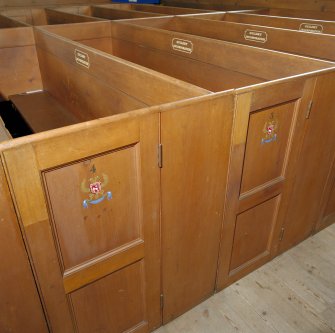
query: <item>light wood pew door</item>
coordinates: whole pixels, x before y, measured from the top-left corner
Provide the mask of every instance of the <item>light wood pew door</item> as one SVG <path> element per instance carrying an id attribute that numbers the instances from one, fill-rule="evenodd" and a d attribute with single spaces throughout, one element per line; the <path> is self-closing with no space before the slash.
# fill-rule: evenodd
<path id="1" fill-rule="evenodd" d="M 275 85 L 270 85 L 237 95 L 231 155 L 228 180 L 228 186 L 219 262 L 219 268 L 217 280 L 217 288 L 221 289 L 271 259 L 275 252 L 279 237 L 280 224 L 282 219 L 282 214 L 290 189 L 295 162 L 294 156 L 298 153 L 305 121 L 304 112 L 312 95 L 314 81 L 297 80 Z"/>
<path id="2" fill-rule="evenodd" d="M 13 205 L 9 189 L 1 162 L 0 162 L 0 189 L 1 193 L 0 198 L 0 332 L 6 332 L 47 333 L 48 331 L 46 322 L 42 308 L 26 250 L 22 237 Z"/>
<path id="3" fill-rule="evenodd" d="M 334 219 L 335 208 L 334 195 L 334 190 L 331 194 L 331 190 L 335 175 L 335 170 L 332 170 L 335 154 L 335 114 L 334 110 L 335 100 L 335 95 L 333 89 L 335 85 L 335 73 L 329 73 L 318 77 L 316 82 L 310 110 L 306 122 L 306 127 L 303 143 L 299 157 L 297 159 L 297 169 L 292 186 L 292 199 L 288 204 L 285 220 L 283 226 L 283 238 L 279 248 L 279 252 L 284 252 L 310 236 L 315 226 L 318 228 L 331 224 Z M 317 225 L 319 219 L 324 209 L 323 204 L 326 203 L 324 214 L 329 215 L 329 220 L 324 221 L 321 225 Z"/>
<path id="4" fill-rule="evenodd" d="M 104 119 L 59 130 L 55 136 L 45 134 L 4 152 L 5 160 L 32 255 L 44 303 L 52 331 L 56 333 L 75 332 L 85 333 L 100 332 L 146 332 L 160 325 L 160 282 L 159 169 L 157 163 L 157 150 L 159 130 L 159 114 L 152 115 L 129 119 L 110 120 Z"/>
<path id="5" fill-rule="evenodd" d="M 161 113 L 161 140 L 163 147 L 163 158 L 161 182 L 162 190 L 162 274 L 163 296 L 163 323 L 168 322 L 196 305 L 214 293 L 219 249 L 229 156 L 234 103 L 234 95 L 230 93 L 208 98 L 180 108 Z"/>

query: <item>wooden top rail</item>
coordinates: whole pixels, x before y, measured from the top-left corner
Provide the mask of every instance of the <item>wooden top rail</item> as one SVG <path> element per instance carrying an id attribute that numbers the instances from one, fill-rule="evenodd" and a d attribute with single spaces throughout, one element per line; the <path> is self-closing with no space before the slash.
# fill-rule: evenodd
<path id="1" fill-rule="evenodd" d="M 13 28 L 21 27 L 25 27 L 26 25 L 21 22 L 19 22 L 10 18 L 0 14 L 0 29 Z"/>
<path id="2" fill-rule="evenodd" d="M 46 25 L 61 24 L 78 23 L 98 21 L 103 21 L 103 19 L 65 12 L 60 11 L 55 9 L 45 8 L 30 8 L 28 9 L 14 9 L 3 11 L 2 14 L 4 16 L 9 20 L 15 20 L 20 22 L 24 27 L 23 23 L 35 26 Z"/>
<path id="3" fill-rule="evenodd" d="M 138 25 L 142 25 L 206 37 L 235 43 L 244 44 L 260 48 L 285 52 L 326 60 L 335 61 L 335 56 L 334 52 L 335 46 L 335 36 L 331 35 L 310 33 L 299 31 L 239 23 L 222 21 L 200 18 L 197 16 L 186 16 L 182 17 L 155 19 L 147 19 L 126 22 Z M 297 67 L 309 60 L 300 58 L 299 62 L 297 62 Z"/>
<path id="4" fill-rule="evenodd" d="M 113 8 L 116 9 L 132 10 L 139 11 L 156 13 L 168 15 L 172 15 L 193 14 L 205 12 L 210 12 L 210 10 L 200 9 L 187 8 L 177 7 L 167 6 L 163 6 L 144 4 L 105 4 L 103 5 L 99 5 L 99 7 Z"/>
<path id="5" fill-rule="evenodd" d="M 171 40 L 178 37 L 193 42 L 194 48 L 192 54 L 184 54 L 184 56 L 195 57 L 198 53 L 202 53 L 206 56 L 206 46 L 217 51 L 212 53 L 211 62 L 218 61 L 226 68 L 232 69 L 268 80 L 288 76 L 334 66 L 330 63 L 316 60 L 262 49 L 260 48 L 278 49 L 282 51 L 291 52 L 290 50 L 285 50 L 285 46 L 291 44 L 291 48 L 300 47 L 291 42 L 304 36 L 305 44 L 314 39 L 314 45 L 322 37 L 325 45 L 323 49 L 326 54 L 322 54 L 320 50 L 313 46 L 315 52 L 324 57 L 333 57 L 329 44 L 335 43 L 334 36 L 313 34 L 272 28 L 263 28 L 267 31 L 271 30 L 279 34 L 283 40 L 269 37 L 273 35 L 267 35 L 267 44 L 244 40 L 245 30 L 259 30 L 261 27 L 199 19 L 188 17 L 175 17 L 169 18 L 143 19 L 116 23 L 112 23 L 115 38 L 121 38 L 136 39 L 144 45 L 155 44 L 160 40 L 161 46 L 164 38 L 164 47 L 171 49 Z M 213 41 L 198 36 L 207 37 L 234 43 L 217 43 L 214 48 Z M 239 44 L 255 45 L 252 49 Z M 129 33 L 132 25 L 132 33 Z M 245 60 L 240 62 L 241 57 Z M 127 24 L 127 29 L 123 27 Z"/>
<path id="6" fill-rule="evenodd" d="M 269 9 L 263 9 L 252 11 L 256 14 L 263 15 L 290 17 L 303 18 L 308 19 L 312 19 L 330 21 L 335 21 L 335 12 L 333 11 L 316 11 L 312 10 L 294 9 L 282 9 L 273 8 Z"/>
<path id="7" fill-rule="evenodd" d="M 311 32 L 329 34 L 335 34 L 335 21 L 323 21 L 312 19 L 306 19 L 289 17 L 281 17 L 260 15 L 247 13 L 222 13 L 224 14 L 210 15 L 201 15 L 201 18 L 213 19 L 227 22 L 231 22 L 264 26 L 287 29 L 297 30 L 307 32 Z"/>

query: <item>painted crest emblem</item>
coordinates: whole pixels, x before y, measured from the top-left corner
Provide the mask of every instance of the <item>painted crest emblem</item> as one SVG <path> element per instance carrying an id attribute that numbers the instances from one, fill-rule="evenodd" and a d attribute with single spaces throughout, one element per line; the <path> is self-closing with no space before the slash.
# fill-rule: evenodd
<path id="1" fill-rule="evenodd" d="M 112 200 L 112 192 L 104 190 L 108 183 L 108 176 L 104 173 L 100 176 L 96 174 L 96 169 L 94 164 L 90 171 L 92 175 L 88 180 L 84 179 L 81 184 L 81 188 L 82 192 L 87 193 L 89 197 L 83 201 L 83 207 L 87 209 L 89 204 L 97 204 L 103 201 L 107 198 L 108 200 Z"/>
<path id="2" fill-rule="evenodd" d="M 263 131 L 264 135 L 261 141 L 261 144 L 269 143 L 273 141 L 276 141 L 277 137 L 277 134 L 278 122 L 275 118 L 273 113 L 271 113 L 270 118 L 264 125 Z"/>

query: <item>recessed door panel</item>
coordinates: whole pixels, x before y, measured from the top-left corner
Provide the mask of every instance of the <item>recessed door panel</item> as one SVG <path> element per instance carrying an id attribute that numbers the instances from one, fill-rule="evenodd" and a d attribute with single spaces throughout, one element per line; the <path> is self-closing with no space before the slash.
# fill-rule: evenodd
<path id="1" fill-rule="evenodd" d="M 232 256 L 230 266 L 230 270 L 236 269 L 263 255 L 269 254 L 271 237 L 277 211 L 277 207 L 279 202 L 279 197 L 275 197 L 248 210 L 238 215 L 236 220 L 234 238 L 232 252 Z"/>
<path id="2" fill-rule="evenodd" d="M 290 130 L 292 125 L 292 119 L 294 112 L 295 103 L 291 102 L 261 110 L 250 114 L 245 155 L 242 180 L 241 189 L 241 194 L 249 191 L 268 182 L 272 181 L 284 175 L 285 159 L 288 148 Z"/>
<path id="3" fill-rule="evenodd" d="M 142 321 L 145 316 L 145 311 L 143 299 L 144 283 L 142 271 L 143 267 L 141 262 L 137 262 L 127 267 L 93 283 L 72 293 L 70 298 L 74 311 L 74 315 L 79 333 L 106 332 L 112 333 L 115 332 L 123 332 L 130 328 L 138 326 L 145 326 L 148 324 Z"/>
<path id="4" fill-rule="evenodd" d="M 53 215 L 55 229 L 60 246 L 60 250 L 65 270 L 75 266 L 135 240 L 141 237 L 141 232 L 139 204 L 140 198 L 138 172 L 138 164 L 136 152 L 136 146 L 132 146 L 59 168 L 45 173 L 46 183 Z"/>

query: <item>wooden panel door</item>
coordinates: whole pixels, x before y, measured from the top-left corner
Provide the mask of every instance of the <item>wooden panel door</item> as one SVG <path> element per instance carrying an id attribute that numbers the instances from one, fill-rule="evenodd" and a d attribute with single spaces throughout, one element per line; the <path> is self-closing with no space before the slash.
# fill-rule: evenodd
<path id="1" fill-rule="evenodd" d="M 47 326 L 31 268 L 14 209 L 10 193 L 1 162 L 0 164 L 0 267 L 0 332 L 7 333 L 8 332 L 44 333 L 48 332 Z"/>
<path id="2" fill-rule="evenodd" d="M 335 105 L 335 96 L 333 90 L 329 87 L 334 87 L 335 83 L 335 74 L 325 74 L 317 79 L 315 90 L 312 101 L 313 102 L 307 122 L 307 127 L 301 152 L 298 159 L 297 171 L 292 186 L 292 199 L 288 206 L 283 227 L 283 239 L 280 245 L 279 251 L 282 252 L 290 248 L 308 237 L 312 232 L 322 212 L 322 199 L 327 200 L 326 192 L 331 188 L 332 179 L 331 170 L 334 158 L 335 150 L 335 114 L 334 109 L 329 107 Z M 328 208 L 331 209 L 331 201 Z"/>
<path id="3" fill-rule="evenodd" d="M 234 101 L 234 95 L 230 93 L 207 98 L 200 102 L 199 100 L 180 108 L 161 113 L 161 140 L 163 147 L 163 161 L 161 177 L 162 197 L 162 276 L 164 305 L 163 310 L 163 322 L 166 323 L 199 303 L 214 293 L 223 211 L 229 154 Z"/>
<path id="4" fill-rule="evenodd" d="M 221 289 L 271 259 L 275 252 L 278 242 L 281 218 L 292 180 L 291 175 L 294 169 L 295 161 L 295 154 L 299 151 L 305 120 L 305 113 L 314 88 L 314 79 L 308 81 L 298 80 L 273 86 L 269 85 L 251 92 L 244 92 L 238 95 L 235 111 L 235 117 L 225 212 L 221 244 L 217 282 L 217 289 Z"/>
<path id="5" fill-rule="evenodd" d="M 63 129 L 54 136 L 43 135 L 3 152 L 20 213 L 32 254 L 43 299 L 52 331 L 61 333 L 70 332 L 90 333 L 95 332 L 146 332 L 160 325 L 160 236 L 159 203 L 159 170 L 157 162 L 157 151 L 159 131 L 159 114 L 123 120 L 100 120 Z"/>

